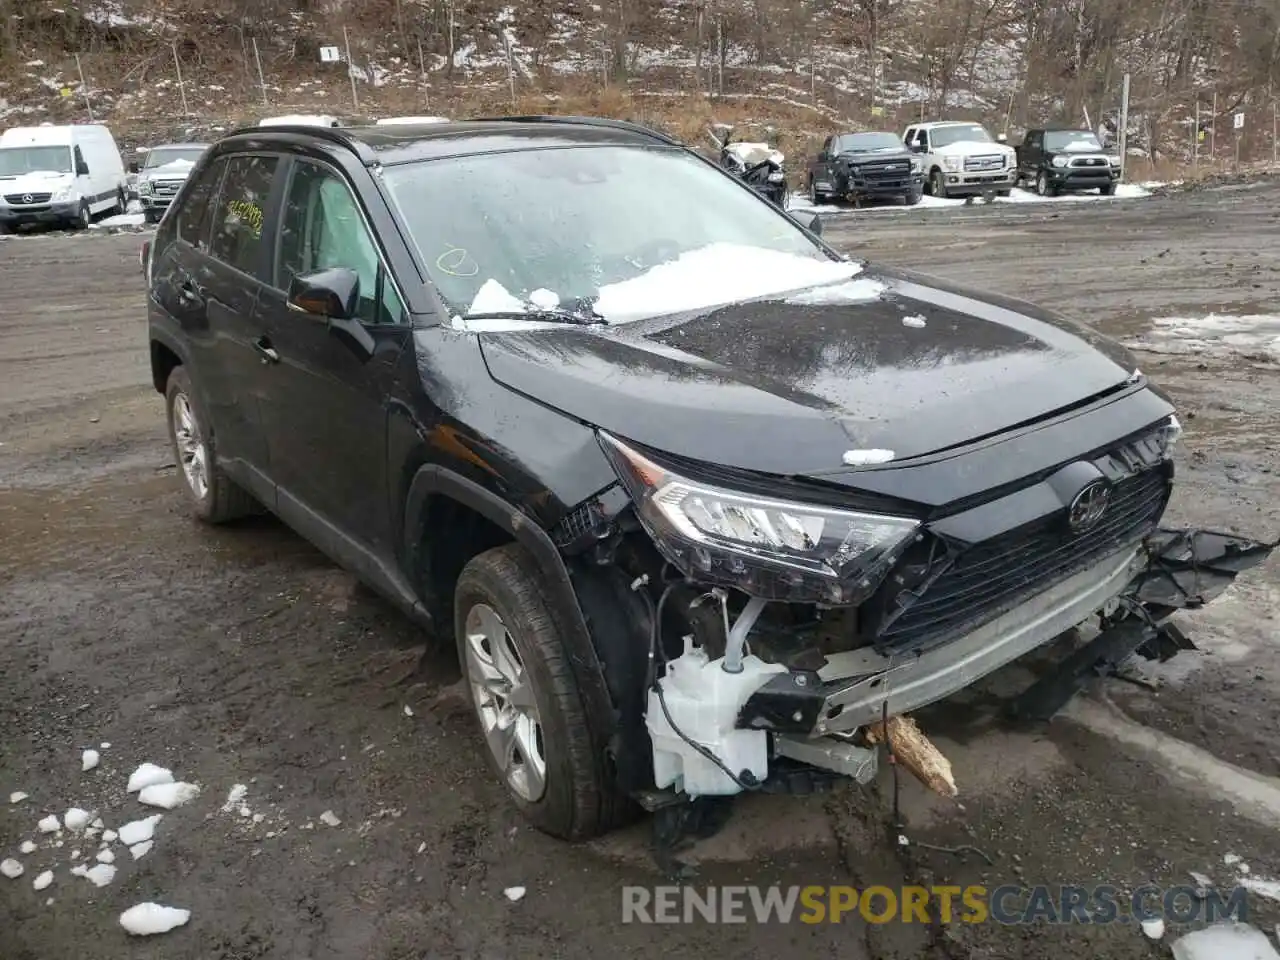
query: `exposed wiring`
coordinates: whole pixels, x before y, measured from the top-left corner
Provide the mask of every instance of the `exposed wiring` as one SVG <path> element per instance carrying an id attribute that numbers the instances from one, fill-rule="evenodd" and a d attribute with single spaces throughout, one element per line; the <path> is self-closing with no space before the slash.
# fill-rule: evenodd
<path id="1" fill-rule="evenodd" d="M 763 785 L 747 771 L 748 781 L 736 774 L 718 757 L 709 749 L 693 740 L 681 730 L 672 717 L 666 703 L 663 689 L 656 677 L 656 659 L 661 651 L 661 615 L 668 597 L 680 581 L 668 582 L 663 590 L 655 607 L 651 598 L 643 588 L 649 582 L 647 574 L 635 579 L 631 584 L 631 589 L 639 594 L 648 608 L 651 620 L 649 660 L 647 670 L 646 689 L 655 692 L 665 718 L 674 733 L 691 748 L 718 768 L 743 791 L 759 790 Z"/>

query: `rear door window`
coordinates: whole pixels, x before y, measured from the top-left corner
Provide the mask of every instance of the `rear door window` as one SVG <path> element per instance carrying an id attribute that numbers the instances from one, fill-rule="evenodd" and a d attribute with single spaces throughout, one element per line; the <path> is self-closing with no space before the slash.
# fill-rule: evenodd
<path id="1" fill-rule="evenodd" d="M 207 249 L 207 242 L 210 206 L 217 198 L 218 188 L 227 165 L 226 158 L 219 158 L 205 168 L 196 181 L 192 183 L 182 199 L 180 209 L 176 211 L 176 229 L 178 237 L 198 249 Z"/>
<path id="2" fill-rule="evenodd" d="M 279 162 L 278 157 L 253 155 L 231 157 L 212 219 L 209 253 L 222 262 L 249 275 L 257 275 L 262 264 L 265 209 Z"/>

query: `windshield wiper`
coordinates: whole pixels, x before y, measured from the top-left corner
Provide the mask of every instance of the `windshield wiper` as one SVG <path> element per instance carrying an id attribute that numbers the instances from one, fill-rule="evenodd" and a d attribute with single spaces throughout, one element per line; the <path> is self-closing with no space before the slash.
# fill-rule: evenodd
<path id="1" fill-rule="evenodd" d="M 523 311 L 492 311 L 466 314 L 462 317 L 463 321 L 478 320 L 519 320 L 566 323 L 578 325 L 591 325 L 605 323 L 604 317 L 594 314 L 588 316 L 568 310 L 558 309 L 532 309 Z"/>

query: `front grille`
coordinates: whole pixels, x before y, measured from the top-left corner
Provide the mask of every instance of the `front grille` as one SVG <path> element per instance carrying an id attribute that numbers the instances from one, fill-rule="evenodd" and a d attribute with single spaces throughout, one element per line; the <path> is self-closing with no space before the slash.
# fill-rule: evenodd
<path id="1" fill-rule="evenodd" d="M 1108 508 L 1094 528 L 1074 536 L 1067 531 L 1062 511 L 971 547 L 958 554 L 948 569 L 881 631 L 875 642 L 882 653 L 918 650 L 977 628 L 1060 580 L 1127 546 L 1138 542 L 1154 531 L 1166 504 L 1171 484 L 1165 468 L 1158 466 L 1114 483 Z"/>
<path id="2" fill-rule="evenodd" d="M 152 188 L 153 195 L 171 197 L 177 194 L 181 187 L 184 181 L 154 181 Z"/>
<path id="3" fill-rule="evenodd" d="M 1098 157 L 1087 157 L 1083 158 L 1075 158 L 1070 161 L 1070 166 L 1074 168 L 1085 167 L 1109 167 L 1110 163 L 1106 158 Z"/>
<path id="4" fill-rule="evenodd" d="M 967 171 L 982 171 L 1003 169 L 1005 162 L 1004 155 L 987 155 L 981 156 L 965 157 L 964 168 Z"/>
<path id="5" fill-rule="evenodd" d="M 11 194 L 5 196 L 5 201 L 10 205 L 27 205 L 48 203 L 51 199 L 52 194 L 48 192 L 41 193 Z"/>
<path id="6" fill-rule="evenodd" d="M 879 183 L 887 181 L 905 181 L 910 175 L 910 161 L 892 161 L 888 162 L 869 163 L 861 164 L 858 168 L 864 180 L 870 183 Z"/>

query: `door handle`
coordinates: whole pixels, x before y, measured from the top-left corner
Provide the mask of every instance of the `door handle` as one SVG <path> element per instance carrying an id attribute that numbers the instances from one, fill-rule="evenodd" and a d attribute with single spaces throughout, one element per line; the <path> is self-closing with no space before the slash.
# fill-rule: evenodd
<path id="1" fill-rule="evenodd" d="M 258 338 L 252 342 L 253 349 L 261 356 L 264 363 L 280 363 L 280 357 L 278 353 L 271 345 L 270 340 L 264 336 Z"/>
<path id="2" fill-rule="evenodd" d="M 186 306 L 193 306 L 202 305 L 204 301 L 202 294 L 197 285 L 189 278 L 181 281 L 178 286 L 178 297 L 181 303 Z"/>

